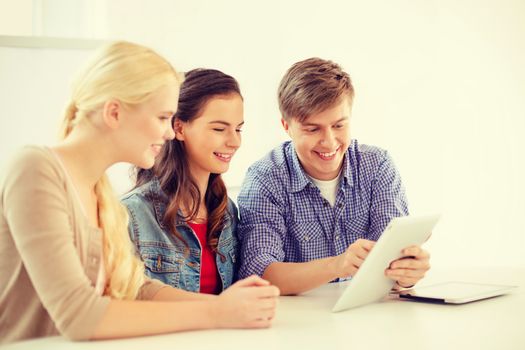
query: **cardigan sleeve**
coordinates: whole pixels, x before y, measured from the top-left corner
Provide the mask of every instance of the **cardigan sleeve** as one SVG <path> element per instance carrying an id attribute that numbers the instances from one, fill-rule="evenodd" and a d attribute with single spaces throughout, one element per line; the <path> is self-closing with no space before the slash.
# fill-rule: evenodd
<path id="1" fill-rule="evenodd" d="M 106 310 L 110 301 L 109 297 L 97 294 L 93 285 L 85 273 L 75 245 L 75 237 L 64 179 L 57 166 L 42 149 L 35 147 L 26 147 L 16 157 L 8 170 L 1 199 L 3 204 L 4 214 L 17 250 L 20 255 L 37 295 L 61 334 L 70 339 L 79 340 L 89 339 Z"/>
<path id="2" fill-rule="evenodd" d="M 165 287 L 169 287 L 169 286 L 158 280 L 149 278 L 150 277 L 145 277 L 145 281 L 141 288 L 140 289 L 137 298 L 137 300 L 152 300 L 155 296 L 160 290 L 161 289 Z"/>

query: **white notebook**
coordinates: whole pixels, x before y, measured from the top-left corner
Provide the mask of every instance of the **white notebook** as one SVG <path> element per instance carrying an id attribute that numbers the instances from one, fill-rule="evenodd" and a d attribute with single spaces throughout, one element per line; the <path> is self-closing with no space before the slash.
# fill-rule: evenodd
<path id="1" fill-rule="evenodd" d="M 500 285 L 473 283 L 459 282 L 447 282 L 443 283 L 404 290 L 397 293 L 399 297 L 409 299 L 421 301 L 432 302 L 456 304 L 461 304 L 489 298 L 506 294 L 517 288 L 516 286 Z"/>

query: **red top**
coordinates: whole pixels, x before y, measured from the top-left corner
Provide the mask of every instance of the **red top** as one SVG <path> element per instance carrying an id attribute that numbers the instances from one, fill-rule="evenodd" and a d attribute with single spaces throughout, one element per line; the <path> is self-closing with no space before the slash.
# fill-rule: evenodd
<path id="1" fill-rule="evenodd" d="M 200 293 L 215 294 L 219 292 L 220 282 L 216 262 L 216 255 L 207 244 L 207 223 L 198 223 L 188 222 L 188 225 L 193 229 L 199 240 L 202 248 L 201 255 L 200 289 Z"/>

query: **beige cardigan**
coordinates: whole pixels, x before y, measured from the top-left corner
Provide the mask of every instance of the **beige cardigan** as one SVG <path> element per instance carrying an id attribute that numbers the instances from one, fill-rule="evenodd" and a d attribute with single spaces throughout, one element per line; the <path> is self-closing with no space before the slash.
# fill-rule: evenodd
<path id="1" fill-rule="evenodd" d="M 96 293 L 95 286 L 102 257 L 102 231 L 89 225 L 72 186 L 57 159 L 49 148 L 29 146 L 22 149 L 6 171 L 6 176 L 0 188 L 0 343 L 30 338 L 60 334 L 75 340 L 90 339 L 111 298 Z M 151 299 L 164 285 L 160 282 L 147 279 L 140 292 L 139 299 Z"/>

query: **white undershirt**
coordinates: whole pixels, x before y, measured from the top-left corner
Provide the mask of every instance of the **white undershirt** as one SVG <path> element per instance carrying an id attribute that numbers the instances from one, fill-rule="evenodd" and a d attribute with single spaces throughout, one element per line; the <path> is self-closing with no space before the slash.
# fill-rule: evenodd
<path id="1" fill-rule="evenodd" d="M 308 176 L 312 181 L 319 189 L 322 197 L 326 199 L 330 204 L 333 207 L 335 204 L 338 187 L 340 181 L 341 175 L 340 177 L 340 173 L 337 177 L 331 180 L 319 180 L 312 177 Z"/>

